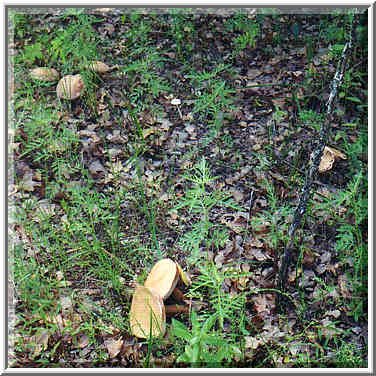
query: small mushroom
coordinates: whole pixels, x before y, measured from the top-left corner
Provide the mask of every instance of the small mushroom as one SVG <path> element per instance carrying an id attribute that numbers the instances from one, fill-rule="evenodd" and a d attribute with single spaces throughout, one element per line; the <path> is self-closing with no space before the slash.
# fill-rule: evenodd
<path id="1" fill-rule="evenodd" d="M 163 300 L 167 299 L 171 294 L 175 287 L 179 279 L 179 271 L 175 262 L 170 259 L 166 258 L 159 261 L 154 265 L 147 278 L 144 284 L 145 287 L 150 287 L 154 289 L 160 295 Z"/>
<path id="2" fill-rule="evenodd" d="M 37 79 L 37 80 L 50 82 L 55 81 L 59 78 L 59 74 L 55 69 L 51 68 L 42 67 L 38 67 L 30 70 L 30 75 L 33 79 Z"/>
<path id="3" fill-rule="evenodd" d="M 68 75 L 63 77 L 59 82 L 56 89 L 57 95 L 59 98 L 64 99 L 73 100 L 79 98 L 84 88 L 84 82 L 80 74 L 75 75 Z"/>
<path id="4" fill-rule="evenodd" d="M 154 337 L 164 336 L 166 327 L 165 323 L 166 317 L 165 308 L 161 297 L 157 291 L 150 287 L 138 286 L 134 293 L 130 313 L 130 325 L 133 335 L 139 338 L 148 338 L 150 335 Z"/>
<path id="5" fill-rule="evenodd" d="M 106 64 L 100 61 L 92 61 L 91 63 L 90 61 L 86 67 L 86 68 L 98 73 L 106 73 L 113 70 L 118 68 L 118 66 L 116 65 L 112 67 L 110 67 Z"/>
<path id="6" fill-rule="evenodd" d="M 325 146 L 323 154 L 320 161 L 319 170 L 320 173 L 328 171 L 332 169 L 334 161 L 340 159 L 347 159 L 346 155 L 339 151 L 333 148 L 326 146 Z"/>

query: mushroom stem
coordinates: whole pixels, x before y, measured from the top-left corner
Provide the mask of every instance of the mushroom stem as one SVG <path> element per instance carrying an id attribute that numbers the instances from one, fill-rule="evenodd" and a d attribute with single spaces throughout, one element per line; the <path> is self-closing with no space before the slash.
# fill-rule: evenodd
<path id="1" fill-rule="evenodd" d="M 181 290 L 177 288 L 175 288 L 172 293 L 173 297 L 177 300 L 183 302 L 185 299 L 185 297 Z"/>
<path id="2" fill-rule="evenodd" d="M 189 306 L 178 305 L 176 304 L 174 305 L 169 305 L 165 306 L 165 309 L 166 315 L 172 315 L 178 313 L 189 313 Z"/>

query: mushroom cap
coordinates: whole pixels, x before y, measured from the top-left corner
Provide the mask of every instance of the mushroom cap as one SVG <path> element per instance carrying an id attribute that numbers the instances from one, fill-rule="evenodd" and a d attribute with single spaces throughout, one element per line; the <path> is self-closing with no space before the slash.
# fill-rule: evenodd
<path id="1" fill-rule="evenodd" d="M 138 286 L 134 293 L 130 313 L 130 325 L 133 335 L 139 338 L 148 338 L 150 334 L 154 337 L 162 336 L 165 334 L 166 328 L 165 322 L 166 320 L 165 309 L 162 298 L 154 289 L 143 286 Z"/>
<path id="2" fill-rule="evenodd" d="M 38 79 L 38 80 L 50 82 L 55 81 L 59 78 L 59 72 L 52 68 L 43 67 L 39 67 L 30 70 L 30 76 L 34 79 Z"/>
<path id="3" fill-rule="evenodd" d="M 79 98 L 84 87 L 84 82 L 80 74 L 76 75 L 68 75 L 63 77 L 59 82 L 56 89 L 57 95 L 59 98 L 64 99 L 73 100 Z"/>
<path id="4" fill-rule="evenodd" d="M 90 61 L 86 67 L 91 70 L 95 72 L 101 73 L 105 73 L 113 69 L 108 66 L 108 65 L 100 61 Z"/>
<path id="5" fill-rule="evenodd" d="M 166 258 L 159 261 L 154 265 L 147 278 L 144 284 L 144 286 L 153 288 L 160 295 L 163 300 L 167 299 L 171 294 L 175 287 L 179 279 L 179 271 L 175 262 L 170 259 Z"/>

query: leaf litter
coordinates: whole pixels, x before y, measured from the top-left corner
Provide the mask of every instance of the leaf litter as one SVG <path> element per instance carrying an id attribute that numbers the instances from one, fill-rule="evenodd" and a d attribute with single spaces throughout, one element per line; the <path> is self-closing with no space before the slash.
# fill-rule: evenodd
<path id="1" fill-rule="evenodd" d="M 264 240 L 272 231 L 275 225 L 271 219 L 263 219 L 253 228 L 251 220 L 271 207 L 264 181 L 269 181 L 292 202 L 297 200 L 299 190 L 284 187 L 290 167 L 296 164 L 296 151 L 308 155 L 310 151 L 305 140 L 314 137 L 312 130 L 300 127 L 290 132 L 288 122 L 276 121 L 273 115 L 276 110 L 294 112 L 291 89 L 277 86 L 249 87 L 283 81 L 294 86 L 302 82 L 307 68 L 306 51 L 300 47 L 294 48 L 291 38 L 289 52 L 277 48 L 273 57 L 264 56 L 264 49 L 268 44 L 268 35 L 275 36 L 272 30 L 274 20 L 268 18 L 264 28 L 265 38 L 257 48 L 240 51 L 238 60 L 233 63 L 236 74 L 228 78 L 224 72 L 220 79 L 226 79 L 235 89 L 234 105 L 239 108 L 229 111 L 234 116 L 230 121 L 225 118 L 215 140 L 210 133 L 210 114 L 199 116 L 194 111 L 195 102 L 183 66 L 177 59 L 176 45 L 169 39 L 163 41 L 167 59 L 164 71 L 159 74 L 167 80 L 171 71 L 175 77 L 173 95 L 145 96 L 146 101 L 152 99 L 162 110 L 162 114 L 155 115 L 146 110 L 140 112 L 138 121 L 142 126 L 143 149 L 139 166 L 147 197 L 160 199 L 168 208 L 171 201 L 183 195 L 184 181 L 179 179 L 180 174 L 194 166 L 202 155 L 207 157 L 214 175 L 219 177 L 217 184 L 229 192 L 240 206 L 245 208 L 250 199 L 249 191 L 257 192 L 248 212 L 214 208 L 215 221 L 228 229 L 230 238 L 222 248 L 209 250 L 218 270 L 233 262 L 246 272 L 252 272 L 252 277 L 241 277 L 234 283 L 228 280 L 226 288 L 234 293 L 251 290 L 247 297 L 249 305 L 248 318 L 256 330 L 248 329 L 253 335 L 244 335 L 246 358 L 251 362 L 263 354 L 266 347 L 280 345 L 292 333 L 299 333 L 297 313 L 290 312 L 285 327 L 280 326 L 273 291 L 254 293 L 258 288 L 271 288 L 276 274 L 276 256 Z M 112 67 L 99 61 L 93 62 L 87 68 L 107 74 L 96 94 L 98 99 L 96 109 L 98 116 L 95 120 L 80 100 L 83 84 L 79 80 L 77 93 L 58 93 L 78 101 L 62 117 L 69 127 L 74 130 L 80 142 L 80 152 L 97 189 L 105 193 L 122 186 L 131 186 L 137 175 L 136 169 L 129 158 L 139 146 L 135 138 L 136 126 L 129 114 L 129 99 L 122 96 L 123 91 L 131 93 L 142 86 L 142 76 L 135 73 L 132 88 L 128 81 L 131 77 L 121 71 L 125 59 L 119 54 L 124 48 L 120 35 L 131 27 L 121 19 L 122 14 L 110 8 L 92 9 L 102 16 L 96 27 L 107 56 L 113 55 Z M 330 340 L 344 331 L 334 322 L 345 314 L 338 306 L 340 298 L 351 300 L 353 295 L 342 264 L 333 250 L 333 239 L 323 242 L 316 237 L 303 256 L 303 269 L 291 270 L 288 279 L 291 287 L 297 284 L 312 303 L 323 297 L 323 286 L 316 281 L 323 278 L 337 287 L 328 292 L 316 320 L 320 323 L 324 336 Z M 69 281 L 70 276 L 58 271 L 55 276 L 59 283 L 66 279 L 77 294 L 74 299 L 57 290 L 61 311 L 50 320 L 62 334 L 73 321 L 75 327 L 88 318 L 87 313 L 101 308 L 112 310 L 116 305 L 123 311 L 117 297 L 103 298 L 101 290 L 92 279 L 90 288 L 78 280 Z M 34 221 L 42 214 L 63 218 L 61 204 L 56 204 L 41 196 L 42 180 L 37 171 L 40 166 L 33 164 L 21 155 L 22 143 L 14 143 L 17 178 L 12 195 L 23 203 L 31 196 L 37 200 L 37 207 L 32 213 Z M 208 23 L 205 15 L 198 15 L 197 23 L 203 36 L 202 45 L 194 44 L 190 59 L 193 66 L 209 70 L 219 56 L 225 61 L 231 58 L 233 43 L 220 31 L 226 18 L 215 16 Z M 47 329 L 41 328 L 25 341 L 34 345 L 29 357 L 34 360 L 50 347 L 62 343 L 58 348 L 67 363 L 82 361 L 91 364 L 99 350 L 87 334 L 79 332 L 75 339 L 62 335 L 55 338 Z M 146 349 L 122 329 L 102 323 L 107 329 L 98 331 L 95 338 L 101 340 L 110 362 L 106 365 L 140 366 Z M 158 219 L 163 227 L 163 238 L 167 239 L 164 250 L 176 246 L 178 234 L 189 230 L 192 219 L 189 213 L 171 211 L 165 220 L 162 208 Z M 346 155 L 336 149 L 327 147 L 320 165 L 320 172 L 330 173 L 338 159 L 346 160 Z M 312 334 L 312 343 L 295 341 L 288 343 L 291 355 L 313 352 L 317 334 Z M 127 221 L 130 211 L 127 203 L 121 216 L 131 239 L 140 227 L 147 228 L 145 220 Z M 28 251 L 27 257 L 41 257 L 25 229 L 16 224 L 15 229 Z M 321 66 L 331 65 L 326 48 L 320 48 L 310 68 L 319 78 Z M 334 178 L 326 188 L 319 187 L 320 199 L 341 187 Z M 276 167 L 271 166 L 268 151 L 270 144 L 276 157 L 284 155 Z M 35 19 L 41 24 L 50 18 L 51 26 L 62 21 L 48 14 L 43 21 L 35 14 Z M 206 301 L 190 301 L 191 305 L 198 311 L 206 308 Z M 49 146 L 51 153 L 66 152 L 65 148 L 56 144 Z M 276 356 L 274 365 L 286 366 L 288 362 Z M 300 99 L 310 94 L 300 87 L 296 94 Z M 171 366 L 173 359 L 166 353 L 164 366 Z M 89 295 L 94 299 L 82 305 L 76 304 Z M 190 273 L 192 278 L 200 272 L 193 265 Z M 134 281 L 125 280 L 125 287 L 132 289 Z M 173 181 L 174 193 L 167 191 L 169 181 Z M 294 144 L 294 153 L 285 154 L 290 144 Z M 345 324 L 340 324 L 345 328 L 354 324 L 349 317 Z M 158 35 L 150 39 L 152 43 L 161 43 Z M 146 14 L 142 18 L 151 22 L 153 16 Z M 153 352 L 152 359 L 157 364 L 160 360 Z M 125 294 L 128 307 L 130 303 L 130 295 Z M 68 355 L 75 345 L 78 351 Z M 45 71 L 36 71 L 38 75 L 45 76 Z M 73 172 L 67 171 L 65 176 L 70 177 Z M 271 167 L 267 173 L 262 166 Z M 206 138 L 210 141 L 206 146 L 203 142 Z M 142 271 L 142 264 L 134 272 Z M 288 18 L 280 23 L 289 23 Z M 299 167 L 305 169 L 303 161 Z"/>

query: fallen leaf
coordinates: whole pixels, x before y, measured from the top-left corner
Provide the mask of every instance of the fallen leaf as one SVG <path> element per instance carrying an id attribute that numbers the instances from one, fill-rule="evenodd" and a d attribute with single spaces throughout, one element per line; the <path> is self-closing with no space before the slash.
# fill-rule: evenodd
<path id="1" fill-rule="evenodd" d="M 91 174 L 95 177 L 99 175 L 104 175 L 106 174 L 106 170 L 103 166 L 100 161 L 96 160 L 89 165 L 89 170 Z"/>
<path id="2" fill-rule="evenodd" d="M 242 212 L 236 212 L 238 213 L 230 214 L 225 214 L 220 218 L 221 223 L 226 225 L 227 226 L 232 230 L 237 233 L 241 233 L 246 228 L 248 220 L 248 213 Z"/>
<path id="3" fill-rule="evenodd" d="M 151 128 L 144 129 L 143 132 L 143 137 L 146 138 L 150 135 L 154 133 L 156 133 L 154 132 L 158 129 L 155 127 L 149 127 Z"/>
<path id="4" fill-rule="evenodd" d="M 35 345 L 34 351 L 33 354 L 34 357 L 38 356 L 42 351 L 47 350 L 48 347 L 49 333 L 48 329 L 44 329 L 39 332 L 39 333 L 35 335 L 30 338 L 30 343 L 34 345 Z"/>
<path id="5" fill-rule="evenodd" d="M 78 339 L 78 344 L 81 349 L 87 347 L 89 343 L 89 337 L 86 335 L 80 335 Z"/>
<path id="6" fill-rule="evenodd" d="M 72 312 L 73 310 L 73 306 L 71 297 L 67 296 L 63 296 L 60 298 L 60 302 L 63 313 Z"/>
<path id="7" fill-rule="evenodd" d="M 33 171 L 31 170 L 27 170 L 29 171 L 26 171 L 21 182 L 20 182 L 18 186 L 18 190 L 22 190 L 28 192 L 33 192 L 35 188 L 41 186 L 41 183 L 37 182 L 33 180 Z"/>
<path id="8" fill-rule="evenodd" d="M 341 152 L 333 148 L 325 146 L 323 154 L 320 161 L 319 170 L 320 173 L 328 171 L 332 169 L 334 161 L 337 159 L 347 159 L 347 157 Z"/>
<path id="9" fill-rule="evenodd" d="M 119 354 L 123 344 L 123 340 L 121 338 L 117 340 L 116 340 L 112 338 L 104 341 L 104 343 L 106 347 L 109 354 L 110 359 L 112 359 L 116 357 Z"/>
<path id="10" fill-rule="evenodd" d="M 264 342 L 262 339 L 249 336 L 245 336 L 245 347 L 246 349 L 250 348 L 253 349 L 257 349 L 259 346 L 264 344 Z"/>

